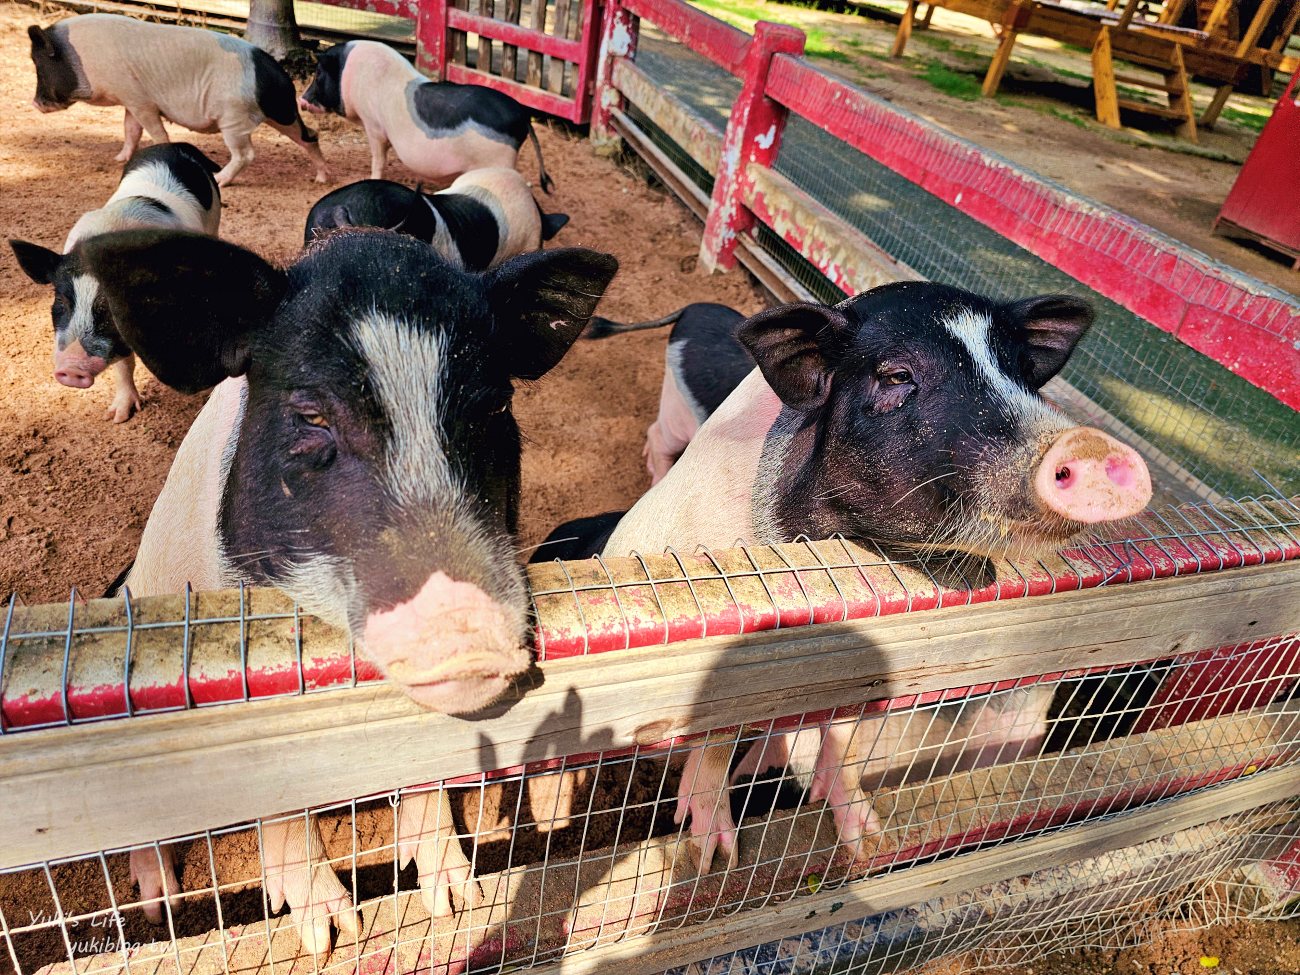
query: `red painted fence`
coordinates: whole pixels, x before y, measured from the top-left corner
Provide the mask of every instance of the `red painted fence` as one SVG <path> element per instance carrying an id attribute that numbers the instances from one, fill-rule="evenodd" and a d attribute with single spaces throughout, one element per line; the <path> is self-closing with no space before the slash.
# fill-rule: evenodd
<path id="1" fill-rule="evenodd" d="M 765 201 L 745 172 L 751 162 L 770 168 L 778 154 L 786 111 L 791 111 L 896 172 L 1295 408 L 1300 408 L 1300 301 L 1220 264 L 1124 214 L 1081 197 L 813 67 L 801 57 L 801 31 L 760 21 L 752 38 L 680 0 L 607 0 L 592 125 L 594 138 L 615 137 L 611 114 L 625 99 L 614 83 L 615 63 L 634 59 L 639 20 L 643 19 L 742 81 L 726 132 L 701 255 L 705 266 L 732 267 L 737 239 L 759 219 L 847 291 L 846 282 L 832 273 L 832 255 L 811 247 L 803 228 L 771 215 L 788 215 L 779 201 Z"/>

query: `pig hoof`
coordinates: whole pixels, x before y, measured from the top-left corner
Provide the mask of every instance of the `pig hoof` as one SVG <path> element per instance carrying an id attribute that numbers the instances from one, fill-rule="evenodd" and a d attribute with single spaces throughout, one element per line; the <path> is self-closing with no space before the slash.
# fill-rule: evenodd
<path id="1" fill-rule="evenodd" d="M 117 424 L 126 422 L 143 407 L 143 403 L 138 395 L 128 395 L 130 396 L 116 398 L 105 411 L 104 419 Z"/>
<path id="2" fill-rule="evenodd" d="M 736 843 L 736 828 L 732 820 L 727 797 L 724 792 L 720 801 L 716 792 L 679 797 L 677 810 L 673 821 L 680 825 L 689 814 L 691 839 L 689 844 L 692 858 L 698 872 L 704 874 L 710 871 L 716 851 L 721 851 L 726 858 L 725 869 L 733 869 L 739 864 Z"/>
<path id="3" fill-rule="evenodd" d="M 123 148 L 114 158 L 114 161 L 121 162 L 125 162 L 129 160 L 132 154 Z"/>
<path id="4" fill-rule="evenodd" d="M 163 899 L 165 893 L 167 902 L 173 911 L 180 907 L 179 890 L 180 886 L 176 873 L 173 851 L 171 845 L 162 845 L 156 850 L 149 848 L 132 851 L 129 858 L 129 877 L 131 882 L 138 885 L 142 910 L 147 920 L 152 924 L 159 925 L 163 923 Z"/>
<path id="5" fill-rule="evenodd" d="M 422 902 L 433 918 L 449 917 L 453 914 L 452 889 L 456 890 L 462 909 L 477 907 L 482 899 L 482 891 L 472 872 L 472 865 L 464 853 L 453 825 L 453 818 L 448 797 L 443 791 L 404 795 L 399 807 L 398 836 L 398 864 L 404 866 L 413 859 L 416 863 Z"/>

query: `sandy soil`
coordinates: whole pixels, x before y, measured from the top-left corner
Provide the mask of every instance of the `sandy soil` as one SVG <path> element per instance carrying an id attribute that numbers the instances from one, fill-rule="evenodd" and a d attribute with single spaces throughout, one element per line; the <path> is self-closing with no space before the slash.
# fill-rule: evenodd
<path id="1" fill-rule="evenodd" d="M 47 290 L 27 282 L 6 248 L 0 258 L 0 422 L 0 593 L 16 589 L 28 600 L 64 599 L 70 586 L 95 595 L 127 564 L 175 450 L 203 398 L 181 396 L 143 376 L 146 410 L 126 425 L 114 426 L 100 419 L 111 392 L 109 380 L 86 392 L 63 388 L 51 379 Z M 522 545 L 533 544 L 562 519 L 628 506 L 648 483 L 639 458 L 644 429 L 652 417 L 661 379 L 663 335 L 648 333 L 576 348 L 553 374 L 518 397 L 516 411 L 526 435 Z M 600 312 L 624 320 L 656 317 L 690 300 L 722 301 L 752 312 L 764 304 L 760 292 L 741 274 L 706 278 L 694 269 L 700 228 L 684 209 L 633 172 L 594 156 L 585 142 L 561 128 L 542 128 L 539 136 L 558 189 L 544 205 L 573 217 L 557 244 L 580 244 L 614 252 L 624 264 Z M 0 2 L 0 133 L 0 230 L 57 248 L 76 216 L 103 203 L 117 182 L 121 118 L 119 111 L 78 106 L 65 113 L 41 117 L 29 106 L 34 79 L 22 30 L 35 19 L 30 8 Z M 267 130 L 256 137 L 259 158 L 226 195 L 222 235 L 283 263 L 292 260 L 300 244 L 302 218 L 322 190 L 309 181 L 309 166 L 291 144 Z M 1296 971 L 1295 925 L 1238 928 L 1197 935 L 1181 949 L 1071 957 L 1059 967 L 1017 968 L 1015 975 L 1037 972 L 1192 972 L 1198 945 L 1211 945 L 1242 973 Z M 132 896 L 123 856 L 59 868 L 57 882 L 67 910 L 105 899 L 104 869 L 118 898 Z M 367 154 L 361 133 L 340 120 L 324 120 L 322 147 L 340 181 L 366 176 Z M 0 884 L 0 904 L 11 920 L 54 909 L 40 874 Z M 221 883 L 255 879 L 257 846 L 245 830 L 219 840 Z M 261 896 L 250 891 L 221 898 L 227 924 L 262 917 Z M 24 974 L 64 953 L 58 939 L 27 938 L 20 953 Z M 617 773 L 601 782 L 591 809 L 616 808 L 630 792 Z M 210 873 L 205 849 L 195 843 L 184 865 L 186 886 L 201 886 Z M 391 813 L 385 808 L 359 811 L 358 826 L 378 846 Z M 178 934 L 206 931 L 214 922 L 210 904 L 186 909 Z M 615 816 L 593 817 L 584 842 L 590 848 L 606 844 Z M 378 868 L 361 877 L 363 897 L 391 888 L 391 868 Z M 224 161 L 220 137 L 177 134 Z M 630 791 L 640 802 L 655 794 L 660 778 L 650 774 Z M 128 940 L 148 940 L 154 935 L 135 914 L 129 916 Z M 516 860 L 542 853 L 546 840 L 534 831 L 535 841 L 516 846 Z M 642 812 L 635 829 L 664 829 L 662 808 L 657 817 Z M 482 869 L 501 869 L 504 855 L 484 846 Z M 465 821 L 479 822 L 480 810 L 472 798 L 458 810 Z M 515 808 L 509 794 L 493 799 L 500 808 Z M 557 853 L 577 842 L 557 835 Z M 483 809 L 485 829 L 494 811 Z M 395 165 L 393 179 L 408 175 Z"/>
<path id="2" fill-rule="evenodd" d="M 174 453 L 203 399 L 176 394 L 146 376 L 140 385 L 147 407 L 127 424 L 116 426 L 100 420 L 113 386 L 106 375 L 89 392 L 62 387 L 51 378 L 49 290 L 27 281 L 6 246 L 0 257 L 0 290 L 7 298 L 0 312 L 0 591 L 37 601 L 66 598 L 70 586 L 97 596 L 129 561 Z M 535 544 L 563 519 L 628 507 L 648 484 L 639 457 L 645 429 L 653 418 L 662 376 L 664 334 L 644 333 L 613 342 L 578 345 L 550 376 L 516 397 L 516 413 L 525 436 L 522 544 Z M 764 306 L 760 291 L 740 273 L 707 278 L 695 270 L 699 226 L 684 209 L 633 173 L 594 156 L 586 142 L 562 129 L 542 126 L 539 134 L 557 189 L 543 206 L 573 218 L 554 244 L 587 246 L 615 253 L 623 264 L 600 313 L 624 321 L 654 318 L 693 300 L 721 301 L 750 312 Z M 78 105 L 63 113 L 41 116 L 30 105 L 35 80 L 23 31 L 35 18 L 30 7 L 0 3 L 0 43 L 6 52 L 0 83 L 0 223 L 3 234 L 58 248 L 78 215 L 103 204 L 115 187 L 121 167 L 112 160 L 121 143 L 121 111 Z M 225 194 L 221 235 L 278 262 L 290 262 L 300 248 L 303 219 L 323 189 L 310 181 L 310 167 L 294 145 L 268 129 L 255 135 L 257 160 Z M 339 183 L 368 176 L 368 154 L 361 131 L 338 117 L 323 120 L 321 145 Z M 227 158 L 219 136 L 177 132 L 219 160 Z M 532 154 L 524 154 L 521 169 L 535 179 Z M 394 161 L 389 176 L 401 180 L 409 175 Z"/>

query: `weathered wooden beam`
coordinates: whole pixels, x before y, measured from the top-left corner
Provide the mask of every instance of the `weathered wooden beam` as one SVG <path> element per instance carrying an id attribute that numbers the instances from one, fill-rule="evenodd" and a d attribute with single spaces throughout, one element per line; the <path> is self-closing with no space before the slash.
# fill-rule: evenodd
<path id="1" fill-rule="evenodd" d="M 719 166 L 723 136 L 721 131 L 679 99 L 666 92 L 630 60 L 620 59 L 614 63 L 612 71 L 613 84 L 626 98 L 649 118 L 691 158 L 712 175 Z"/>
<path id="2" fill-rule="evenodd" d="M 556 757 L 652 744 L 680 735 L 879 699 L 1172 656 L 1185 650 L 1229 645 L 1300 630 L 1300 562 L 1024 599 L 725 637 L 544 662 L 482 720 L 470 721 L 424 712 L 387 684 L 0 736 L 0 793 L 21 797 L 0 821 L 0 867 L 158 839 L 363 795 Z M 151 797 L 150 816 L 140 816 L 141 796 Z"/>

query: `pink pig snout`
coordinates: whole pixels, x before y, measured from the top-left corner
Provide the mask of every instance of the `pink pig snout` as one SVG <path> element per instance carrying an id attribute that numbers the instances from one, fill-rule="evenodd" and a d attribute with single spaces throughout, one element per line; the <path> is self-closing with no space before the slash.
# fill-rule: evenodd
<path id="1" fill-rule="evenodd" d="M 450 714 L 469 713 L 491 704 L 506 690 L 512 678 L 530 667 L 530 654 L 522 645 L 523 626 L 518 615 L 473 584 L 456 580 L 436 571 L 413 598 L 388 610 L 372 613 L 366 620 L 363 641 L 367 654 L 422 707 Z"/>
<path id="2" fill-rule="evenodd" d="M 1062 433 L 1047 450 L 1034 477 L 1034 488 L 1039 500 L 1050 510 L 1073 521 L 1090 524 L 1112 521 L 1136 515 L 1146 507 L 1152 496 L 1150 476 L 1144 460 L 1131 448 L 1097 429 L 1077 426 Z"/>
<path id="3" fill-rule="evenodd" d="M 300 96 L 298 100 L 298 105 L 301 110 L 317 114 L 325 114 L 324 108 L 311 102 Z"/>
<path id="4" fill-rule="evenodd" d="M 59 383 L 70 387 L 83 389 L 92 387 L 96 375 L 106 368 L 107 362 L 103 357 L 87 355 L 82 348 L 80 342 L 76 341 L 66 348 L 55 353 L 54 366 L 54 377 Z"/>

